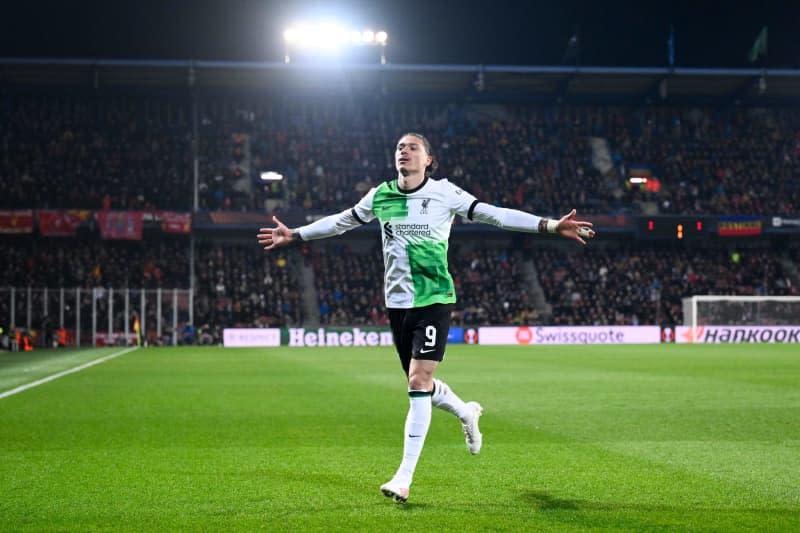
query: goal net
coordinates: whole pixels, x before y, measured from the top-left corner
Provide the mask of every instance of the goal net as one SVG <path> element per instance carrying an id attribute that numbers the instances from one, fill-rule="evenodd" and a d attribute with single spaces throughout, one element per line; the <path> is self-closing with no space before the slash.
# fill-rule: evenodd
<path id="1" fill-rule="evenodd" d="M 705 295 L 688 297 L 683 299 L 683 307 L 684 325 L 694 327 L 710 325 L 722 326 L 745 325 L 761 326 L 784 325 L 800 325 L 800 296 L 727 296 Z"/>

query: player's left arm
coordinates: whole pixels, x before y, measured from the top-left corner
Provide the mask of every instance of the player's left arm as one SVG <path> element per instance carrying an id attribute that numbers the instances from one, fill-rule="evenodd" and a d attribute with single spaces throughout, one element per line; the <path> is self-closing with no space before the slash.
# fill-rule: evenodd
<path id="1" fill-rule="evenodd" d="M 471 210 L 471 219 L 496 226 L 507 230 L 524 232 L 557 234 L 563 237 L 575 240 L 582 244 L 586 244 L 586 239 L 594 238 L 595 234 L 591 221 L 576 220 L 576 210 L 574 209 L 557 220 L 539 216 L 519 210 L 493 206 L 489 204 L 478 202 Z"/>
<path id="2" fill-rule="evenodd" d="M 563 237 L 575 240 L 582 244 L 586 244 L 585 239 L 593 238 L 595 234 L 592 222 L 576 220 L 576 210 L 572 209 L 569 213 L 557 220 L 539 216 L 519 210 L 494 206 L 477 200 L 473 195 L 457 187 L 450 183 L 451 190 L 452 208 L 458 214 L 469 219 L 496 226 L 506 230 L 536 233 L 548 233 L 557 234 Z"/>

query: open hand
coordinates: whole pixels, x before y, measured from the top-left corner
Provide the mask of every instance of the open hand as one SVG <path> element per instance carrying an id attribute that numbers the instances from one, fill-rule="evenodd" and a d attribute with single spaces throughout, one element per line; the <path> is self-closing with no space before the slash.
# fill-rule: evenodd
<path id="1" fill-rule="evenodd" d="M 569 213 L 560 219 L 557 226 L 556 232 L 563 237 L 576 240 L 582 244 L 586 245 L 586 240 L 594 237 L 596 233 L 592 228 L 593 226 L 592 222 L 575 220 L 576 210 L 572 209 Z"/>
<path id="2" fill-rule="evenodd" d="M 278 246 L 286 245 L 294 240 L 293 232 L 286 226 L 275 216 L 271 217 L 276 226 L 275 228 L 260 228 L 257 238 L 260 245 L 264 247 L 264 250 L 270 250 Z"/>

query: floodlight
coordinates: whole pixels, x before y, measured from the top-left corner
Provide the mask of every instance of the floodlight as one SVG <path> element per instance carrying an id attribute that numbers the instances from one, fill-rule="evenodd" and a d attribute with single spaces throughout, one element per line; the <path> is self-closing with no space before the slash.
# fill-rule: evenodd
<path id="1" fill-rule="evenodd" d="M 289 28 L 284 31 L 284 38 L 287 42 L 291 43 L 296 42 L 299 38 L 299 33 L 296 28 Z"/>
<path id="2" fill-rule="evenodd" d="M 336 25 L 330 24 L 320 24 L 317 28 L 310 40 L 319 48 L 329 49 L 340 45 L 347 41 L 347 35 L 345 31 Z"/>
<path id="3" fill-rule="evenodd" d="M 311 52 L 316 51 L 326 54 L 336 53 L 342 48 L 348 45 L 353 47 L 370 46 L 378 46 L 385 48 L 388 41 L 388 35 L 386 31 L 382 30 L 376 32 L 371 29 L 360 30 L 353 28 L 347 28 L 335 22 L 325 21 L 311 24 L 299 23 L 285 29 L 283 35 L 286 46 L 286 52 L 284 58 L 285 62 L 289 64 L 292 49 Z M 381 63 L 386 64 L 385 51 L 381 50 Z"/>
<path id="4" fill-rule="evenodd" d="M 266 172 L 261 172 L 260 176 L 261 180 L 266 181 L 279 181 L 283 180 L 283 175 L 273 171 L 268 171 Z"/>

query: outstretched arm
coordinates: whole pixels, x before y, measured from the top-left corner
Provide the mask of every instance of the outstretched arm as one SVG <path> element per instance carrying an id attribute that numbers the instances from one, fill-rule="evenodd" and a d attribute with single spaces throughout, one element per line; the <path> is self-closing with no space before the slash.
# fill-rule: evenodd
<path id="1" fill-rule="evenodd" d="M 469 218 L 505 229 L 514 231 L 548 233 L 558 234 L 564 237 L 576 240 L 582 244 L 586 244 L 585 239 L 593 238 L 595 234 L 591 222 L 575 220 L 576 210 L 574 209 L 569 213 L 558 220 L 545 218 L 515 209 L 503 208 L 484 203 L 476 203 L 469 211 Z"/>
<path id="2" fill-rule="evenodd" d="M 276 228 L 261 228 L 257 236 L 259 244 L 263 246 L 265 250 L 270 250 L 278 246 L 285 245 L 297 240 L 315 240 L 335 236 L 360 226 L 366 222 L 356 214 L 356 207 L 337 214 L 327 216 L 312 223 L 295 229 L 290 229 L 273 216 L 273 220 L 276 224 Z"/>

